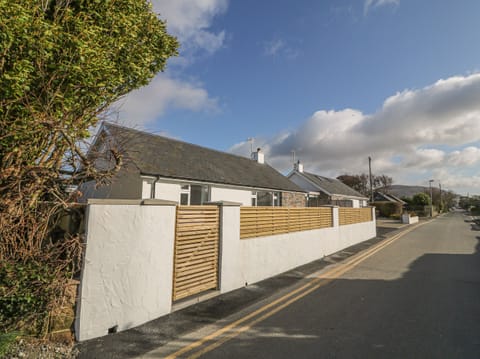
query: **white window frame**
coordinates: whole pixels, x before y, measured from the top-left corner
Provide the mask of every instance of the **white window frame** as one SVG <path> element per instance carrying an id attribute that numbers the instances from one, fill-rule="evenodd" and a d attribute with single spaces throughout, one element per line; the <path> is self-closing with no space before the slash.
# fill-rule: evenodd
<path id="1" fill-rule="evenodd" d="M 182 205 L 190 205 L 190 193 L 191 187 L 190 189 L 190 184 L 181 184 L 180 186 L 179 203 Z M 181 204 L 182 193 L 187 195 L 187 203 L 185 204 Z M 184 188 L 185 187 L 187 188 Z"/>
<path id="2" fill-rule="evenodd" d="M 276 207 L 280 207 L 281 205 L 281 200 L 282 192 L 280 191 L 260 191 L 260 192 L 269 194 L 270 202 L 268 206 Z M 257 196 L 259 191 L 252 191 L 252 203 L 254 199 L 255 201 L 255 206 L 258 206 L 258 198 Z"/>
<path id="3" fill-rule="evenodd" d="M 185 205 L 191 205 L 191 193 L 192 185 L 196 186 L 205 187 L 207 188 L 207 195 L 206 202 L 210 201 L 211 195 L 211 186 L 206 184 L 198 183 L 191 183 L 187 184 L 183 183 L 184 184 L 180 184 L 179 204 L 181 201 L 182 194 L 186 194 L 187 196 L 187 204 Z"/>
<path id="4" fill-rule="evenodd" d="M 252 206 L 256 207 L 257 205 L 257 191 L 252 191 L 251 194 L 251 206 Z"/>

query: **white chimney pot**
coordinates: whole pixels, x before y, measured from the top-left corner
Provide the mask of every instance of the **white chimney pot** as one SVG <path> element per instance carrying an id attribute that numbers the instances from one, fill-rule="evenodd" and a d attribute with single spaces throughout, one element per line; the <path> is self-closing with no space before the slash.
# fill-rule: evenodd
<path id="1" fill-rule="evenodd" d="M 264 164 L 264 153 L 260 150 L 262 149 L 258 148 L 257 151 L 252 154 L 252 156 L 253 160 L 254 160 L 260 164 Z"/>
<path id="2" fill-rule="evenodd" d="M 297 161 L 294 165 L 294 170 L 299 171 L 297 172 L 303 173 L 303 164 L 299 161 Z"/>

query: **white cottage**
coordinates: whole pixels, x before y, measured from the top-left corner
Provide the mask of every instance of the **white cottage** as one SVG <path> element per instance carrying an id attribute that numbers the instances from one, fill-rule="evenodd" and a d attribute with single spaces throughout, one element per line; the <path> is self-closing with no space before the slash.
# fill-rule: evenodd
<path id="1" fill-rule="evenodd" d="M 182 205 L 199 205 L 207 202 L 224 201 L 238 202 L 245 206 L 305 206 L 306 194 L 304 190 L 265 163 L 264 155 L 260 149 L 252 154 L 252 159 L 210 149 L 165 137 L 105 122 L 99 131 L 96 141 L 92 146 L 92 152 L 103 152 L 110 146 L 119 147 L 124 156 L 124 164 L 110 185 L 94 190 L 94 182 L 83 187 L 84 197 L 89 198 L 138 199 L 152 198 L 175 201 Z M 105 158 L 101 163 L 105 167 Z"/>
<path id="2" fill-rule="evenodd" d="M 353 189 L 337 179 L 325 177 L 304 171 L 303 164 L 299 161 L 294 165 L 294 169 L 286 176 L 292 181 L 308 193 L 307 205 L 310 207 L 315 207 L 323 205 L 334 205 L 342 207 L 351 207 L 356 208 L 368 206 L 368 198 Z"/>

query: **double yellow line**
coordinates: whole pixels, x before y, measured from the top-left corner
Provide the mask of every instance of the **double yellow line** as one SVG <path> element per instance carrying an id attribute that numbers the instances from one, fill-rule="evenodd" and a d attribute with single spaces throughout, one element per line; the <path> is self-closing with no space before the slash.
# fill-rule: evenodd
<path id="1" fill-rule="evenodd" d="M 265 305 L 249 314 L 198 340 L 167 356 L 166 359 L 176 359 L 185 354 L 198 348 L 210 341 L 214 342 L 187 356 L 188 359 L 194 359 L 220 346 L 229 340 L 248 330 L 256 324 L 263 321 L 288 306 L 321 287 L 333 281 L 376 253 L 411 231 L 427 222 L 424 222 L 395 235 L 384 241 L 355 256 L 351 259 L 320 275 L 304 285 L 290 292 L 270 303 Z"/>

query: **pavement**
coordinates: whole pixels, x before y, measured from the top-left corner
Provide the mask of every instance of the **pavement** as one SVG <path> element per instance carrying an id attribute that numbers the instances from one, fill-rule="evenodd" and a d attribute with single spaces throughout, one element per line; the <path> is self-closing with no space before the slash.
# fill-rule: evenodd
<path id="1" fill-rule="evenodd" d="M 136 328 L 79 343 L 75 346 L 79 352 L 78 359 L 111 359 L 135 358 L 177 339 L 186 334 L 235 314 L 290 289 L 295 286 L 300 286 L 307 280 L 308 276 L 330 265 L 344 261 L 348 258 L 412 226 L 404 224 L 397 220 L 385 219 L 377 219 L 377 237 L 350 247 L 319 260 L 312 262 L 276 276 L 231 292 L 220 295 L 212 291 L 203 296 L 208 299 L 175 311 L 170 314 L 149 322 Z M 182 308 L 181 304 L 176 308 Z"/>

